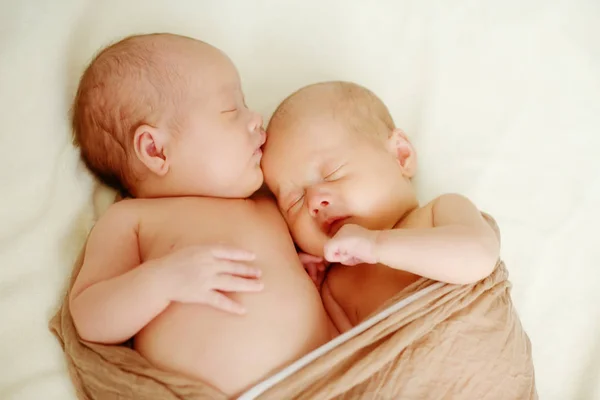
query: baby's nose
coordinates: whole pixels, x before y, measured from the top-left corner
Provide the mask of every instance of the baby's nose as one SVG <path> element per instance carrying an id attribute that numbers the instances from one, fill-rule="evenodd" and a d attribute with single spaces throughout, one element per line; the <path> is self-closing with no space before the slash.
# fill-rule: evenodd
<path id="1" fill-rule="evenodd" d="M 322 211 L 330 205 L 330 200 L 324 193 L 318 193 L 311 196 L 310 201 L 310 212 L 311 216 L 315 217 Z"/>
<path id="2" fill-rule="evenodd" d="M 313 208 L 313 213 L 315 217 L 319 212 L 319 210 L 320 210 L 328 206 L 329 204 L 329 202 L 325 200 L 322 200 L 319 204 L 319 205 Z"/>

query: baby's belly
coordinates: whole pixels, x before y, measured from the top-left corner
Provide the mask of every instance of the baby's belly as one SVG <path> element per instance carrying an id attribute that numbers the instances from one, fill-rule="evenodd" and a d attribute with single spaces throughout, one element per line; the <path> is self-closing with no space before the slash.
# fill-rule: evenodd
<path id="1" fill-rule="evenodd" d="M 245 306 L 248 312 L 244 316 L 232 315 L 201 305 L 174 303 L 135 337 L 135 348 L 146 358 L 158 367 L 175 371 L 203 381 L 221 390 L 229 396 L 236 395 L 329 340 L 328 319 L 317 290 L 300 265 L 291 240 L 285 239 L 287 232 L 274 232 L 264 220 L 260 226 L 247 217 L 242 225 L 237 218 L 235 233 L 231 232 L 234 242 L 256 253 L 257 257 L 254 265 L 261 268 L 265 287 L 261 293 L 235 294 L 229 296 Z M 224 224 L 228 223 L 227 218 L 222 218 L 219 225 L 222 234 Z M 235 235 L 244 235 L 244 240 L 236 240 Z M 215 237 L 214 241 L 222 241 L 224 237 Z M 254 227 L 246 232 L 248 226 Z"/>
<path id="2" fill-rule="evenodd" d="M 327 283 L 336 302 L 343 310 L 350 324 L 354 326 L 361 322 L 381 307 L 384 303 L 420 278 L 419 276 L 403 271 L 395 270 L 383 265 L 370 265 L 364 264 L 351 267 L 336 264 L 327 275 Z"/>
<path id="3" fill-rule="evenodd" d="M 283 366 L 299 358 L 329 340 L 325 315 L 319 311 L 322 307 L 319 297 L 296 285 L 290 285 L 280 282 L 280 287 L 254 296 L 237 296 L 249 311 L 245 316 L 232 316 L 203 306 L 174 304 L 136 337 L 136 349 L 153 364 L 199 379 L 221 390 L 231 396 L 237 394 L 263 378 L 267 377 Z"/>

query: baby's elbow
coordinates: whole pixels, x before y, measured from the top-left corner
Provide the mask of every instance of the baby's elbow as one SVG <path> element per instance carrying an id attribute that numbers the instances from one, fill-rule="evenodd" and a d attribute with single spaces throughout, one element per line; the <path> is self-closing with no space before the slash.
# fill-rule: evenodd
<path id="1" fill-rule="evenodd" d="M 69 301 L 69 308 L 73 324 L 78 335 L 82 340 L 90 342 L 94 342 L 93 330 L 89 328 L 89 323 L 86 317 L 87 313 L 81 308 L 81 302 L 75 297 L 71 297 Z"/>
<path id="2" fill-rule="evenodd" d="M 100 337 L 100 331 L 97 326 L 95 326 L 94 322 L 88 310 L 85 309 L 85 304 L 82 304 L 82 300 L 75 297 L 70 299 L 69 304 L 70 313 L 73 321 L 73 324 L 77 333 L 81 340 L 93 343 L 103 343 L 102 337 Z"/>
<path id="3" fill-rule="evenodd" d="M 499 260 L 499 244 L 495 237 L 484 237 L 475 243 L 474 253 L 478 255 L 472 258 L 473 263 L 470 269 L 471 273 L 468 284 L 476 283 L 477 282 L 488 277 L 494 270 Z"/>
<path id="4" fill-rule="evenodd" d="M 91 343 L 102 343 L 102 341 L 95 335 L 94 334 L 93 330 L 89 329 L 87 325 L 85 323 L 81 323 L 81 321 L 77 322 L 76 323 L 74 318 L 74 325 L 77 333 L 80 339 L 83 341 Z"/>
<path id="5" fill-rule="evenodd" d="M 462 246 L 459 251 L 460 256 L 457 260 L 458 264 L 456 267 L 457 272 L 449 283 L 464 285 L 468 285 L 476 283 L 488 277 L 494 270 L 499 258 L 499 246 L 498 241 L 485 235 L 480 235 L 479 232 L 471 231 L 466 236 Z"/>
<path id="6" fill-rule="evenodd" d="M 486 256 L 482 256 L 481 261 L 473 275 L 471 283 L 475 283 L 480 281 L 490 276 L 494 270 L 496 266 L 498 261 L 498 257 L 492 257 L 489 252 Z"/>

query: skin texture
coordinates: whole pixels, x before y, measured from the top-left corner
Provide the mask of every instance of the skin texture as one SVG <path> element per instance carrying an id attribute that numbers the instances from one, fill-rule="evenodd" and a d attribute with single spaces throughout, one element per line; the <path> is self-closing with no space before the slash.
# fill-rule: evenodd
<path id="1" fill-rule="evenodd" d="M 80 120 L 77 138 L 86 162 L 114 179 L 137 198 L 117 202 L 98 220 L 87 241 L 83 265 L 71 291 L 70 307 L 78 334 L 87 341 L 116 345 L 133 337 L 136 350 L 154 365 L 205 381 L 231 396 L 331 339 L 330 323 L 317 290 L 305 273 L 285 224 L 272 197 L 256 193 L 263 183 L 260 163 L 265 136 L 260 115 L 246 108 L 238 72 L 224 53 L 204 43 L 172 35 L 150 35 L 128 39 L 101 53 L 96 61 L 105 69 L 118 57 L 117 68 L 130 73 L 110 77 L 99 87 L 88 85 L 93 95 L 80 88 L 74 120 Z M 110 97 L 119 86 L 138 89 L 138 97 Z M 154 99 L 155 85 L 166 93 Z M 114 110 L 131 113 L 116 117 L 109 112 Z M 132 118 L 141 108 L 149 111 Z M 160 87 L 163 80 L 173 86 Z M 94 116 L 99 109 L 108 113 Z"/>
<path id="2" fill-rule="evenodd" d="M 465 197 L 452 194 L 443 195 L 423 206 L 419 206 L 411 180 L 417 168 L 416 153 L 404 132 L 394 127 L 384 105 L 369 91 L 352 83 L 331 82 L 308 86 L 284 101 L 271 120 L 262 164 L 266 182 L 274 194 L 296 243 L 308 256 L 303 256 L 311 275 L 319 275 L 316 280 L 322 279 L 320 262 L 332 264 L 322 287 L 323 301 L 338 330 L 343 331 L 358 323 L 391 297 L 421 276 L 450 283 L 471 283 L 483 278 L 491 272 L 499 255 L 499 243 L 494 233 L 475 206 Z"/>

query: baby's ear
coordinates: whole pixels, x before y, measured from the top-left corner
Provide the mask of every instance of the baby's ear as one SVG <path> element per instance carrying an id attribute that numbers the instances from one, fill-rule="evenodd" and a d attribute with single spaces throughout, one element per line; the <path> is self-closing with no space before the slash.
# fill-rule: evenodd
<path id="1" fill-rule="evenodd" d="M 417 164 L 417 160 L 415 150 L 405 134 L 401 129 L 397 128 L 392 131 L 387 143 L 389 151 L 394 155 L 402 169 L 403 174 L 408 178 L 412 178 L 416 172 Z"/>
<path id="2" fill-rule="evenodd" d="M 168 133 L 148 125 L 142 125 L 136 129 L 134 136 L 134 148 L 137 158 L 153 173 L 162 177 L 169 171 L 169 160 L 165 153 L 165 148 L 169 139 Z"/>

